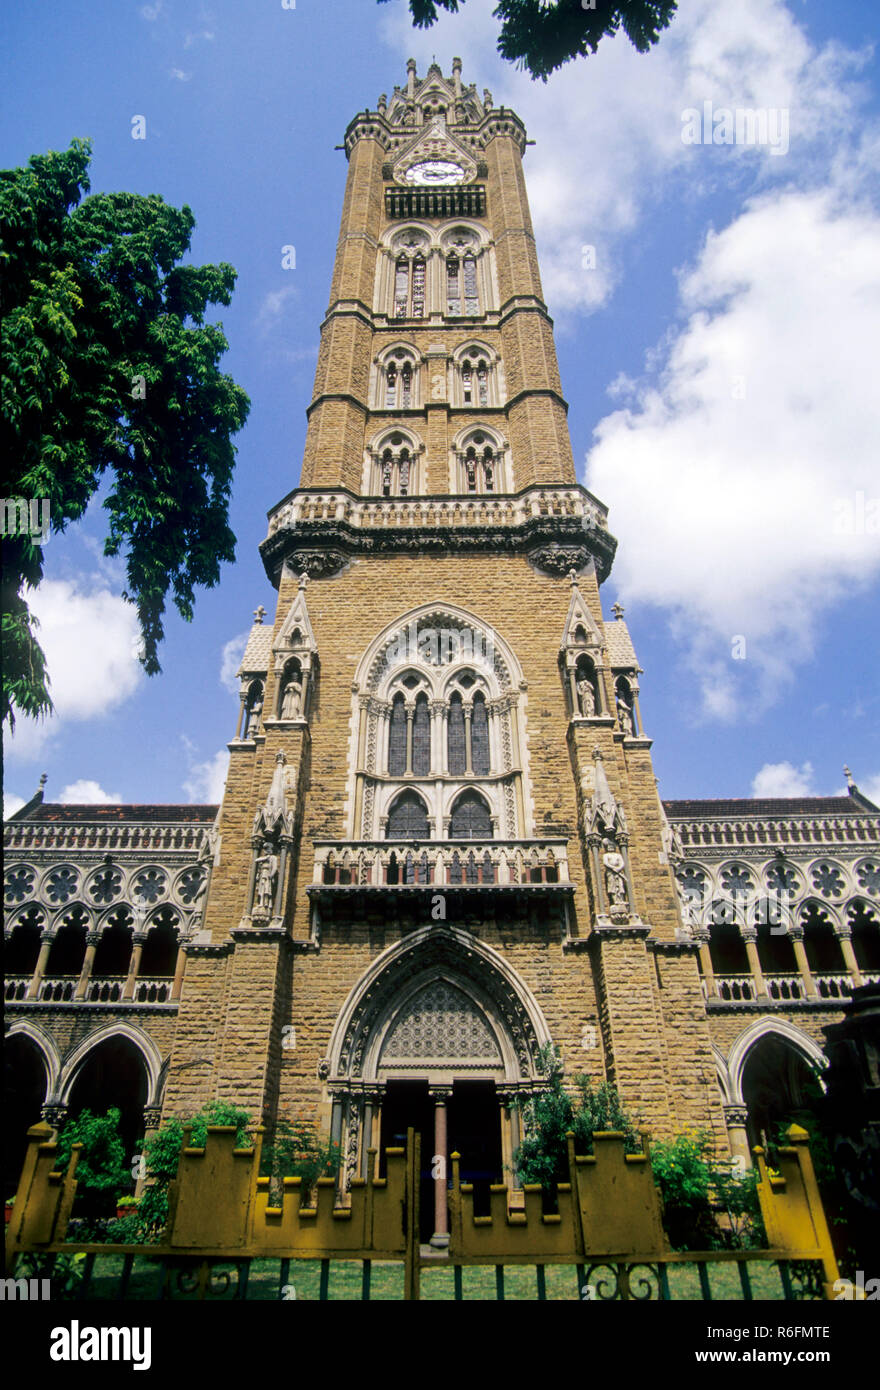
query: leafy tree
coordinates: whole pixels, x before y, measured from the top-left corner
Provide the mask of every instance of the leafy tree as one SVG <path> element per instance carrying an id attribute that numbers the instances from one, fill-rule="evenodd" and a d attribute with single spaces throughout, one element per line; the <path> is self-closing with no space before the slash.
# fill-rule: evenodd
<path id="1" fill-rule="evenodd" d="M 753 1169 L 741 1173 L 733 1161 L 716 1157 L 711 1136 L 702 1132 L 677 1136 L 673 1141 L 652 1143 L 650 1154 L 654 1180 L 663 1197 L 665 1230 L 675 1249 L 703 1250 L 762 1243 L 763 1227 L 757 1195 L 757 1171 Z M 728 1218 L 723 1229 L 718 1222 L 719 1212 Z"/>
<path id="2" fill-rule="evenodd" d="M 677 9 L 677 0 L 500 0 L 493 12 L 501 22 L 497 48 L 502 57 L 528 71 L 532 77 L 546 81 L 551 73 L 572 59 L 596 52 L 602 37 L 615 34 L 622 28 L 638 51 L 645 54 L 658 40 L 661 31 L 669 25 Z M 438 9 L 457 13 L 466 0 L 408 0 L 415 27 L 428 28 L 439 19 Z"/>
<path id="3" fill-rule="evenodd" d="M 192 617 L 194 586 L 218 583 L 220 560 L 234 560 L 234 538 L 227 521 L 235 450 L 230 438 L 247 419 L 249 398 L 217 365 L 227 346 L 221 326 L 204 323 L 208 305 L 229 303 L 236 276 L 230 265 L 182 265 L 195 223 L 190 208 L 174 209 L 156 195 L 103 194 L 87 197 L 90 142 L 75 139 L 67 151 L 31 157 L 27 167 L 0 172 L 0 269 L 2 273 L 2 413 L 0 431 L 6 497 L 48 500 L 51 530 L 57 534 L 82 515 L 107 474 L 110 485 L 103 504 L 109 516 L 105 555 L 126 554 L 127 596 L 136 606 L 142 634 L 142 664 L 149 675 L 160 671 L 157 655 L 167 595 L 187 621 Z M 29 533 L 4 539 L 2 573 L 3 720 L 14 724 L 13 707 L 35 717 L 52 711 L 44 658 L 23 591 L 38 586 L 43 574 L 42 546 Z"/>
<path id="4" fill-rule="evenodd" d="M 82 1144 L 75 1174 L 77 1184 L 77 1207 L 86 1217 L 93 1218 L 114 1209 L 117 1194 L 132 1189 L 131 1173 L 119 1127 L 120 1110 L 111 1107 L 104 1115 L 95 1115 L 88 1108 L 65 1123 L 59 1135 L 56 1162 L 57 1170 L 66 1171 L 74 1144 Z"/>
<path id="5" fill-rule="evenodd" d="M 252 1140 L 247 1130 L 252 1118 L 248 1112 L 226 1102 L 216 1101 L 206 1106 L 190 1119 L 171 1117 L 153 1134 L 146 1139 L 142 1148 L 148 1182 L 143 1191 L 136 1214 L 121 1218 L 114 1233 L 115 1239 L 121 1239 L 123 1233 L 132 1240 L 160 1236 L 168 1219 L 168 1190 L 170 1182 L 176 1177 L 186 1128 L 191 1131 L 190 1143 L 194 1147 L 205 1147 L 208 1125 L 236 1126 L 236 1142 L 239 1147 L 251 1146 Z"/>
<path id="6" fill-rule="evenodd" d="M 298 1177 L 302 1179 L 301 1200 L 307 1203 L 319 1177 L 334 1176 L 338 1171 L 341 1158 L 340 1146 L 337 1142 L 322 1139 L 313 1125 L 303 1121 L 292 1124 L 283 1121 L 278 1125 L 274 1143 L 263 1148 L 261 1171 L 279 1181 L 285 1177 Z"/>
<path id="7" fill-rule="evenodd" d="M 567 1133 L 574 1133 L 576 1154 L 593 1153 L 593 1134 L 597 1131 L 620 1131 L 626 1136 L 626 1152 L 642 1152 L 642 1145 L 635 1123 L 624 1109 L 615 1087 L 604 1081 L 594 1088 L 589 1078 L 582 1075 L 575 1077 L 578 1093 L 575 1099 L 564 1089 L 558 1055 L 552 1043 L 542 1049 L 538 1062 L 547 1078 L 545 1088 L 521 1106 L 524 1138 L 513 1154 L 514 1166 L 521 1183 L 539 1183 L 547 1192 L 560 1182 L 568 1181 Z"/>

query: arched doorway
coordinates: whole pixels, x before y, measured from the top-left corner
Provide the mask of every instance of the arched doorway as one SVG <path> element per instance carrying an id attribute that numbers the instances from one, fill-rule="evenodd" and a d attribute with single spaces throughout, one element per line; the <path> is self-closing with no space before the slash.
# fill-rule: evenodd
<path id="1" fill-rule="evenodd" d="M 134 1041 L 123 1034 L 114 1034 L 96 1043 L 85 1055 L 66 1088 L 68 1117 L 74 1118 L 88 1108 L 93 1114 L 102 1115 L 115 1106 L 120 1112 L 120 1132 L 127 1155 L 132 1156 L 137 1141 L 144 1134 L 144 1108 L 149 1097 L 150 1081 L 143 1054 Z"/>
<path id="2" fill-rule="evenodd" d="M 349 996 L 334 1029 L 325 1069 L 333 1104 L 332 1133 L 342 1146 L 345 1180 L 366 1175 L 370 1148 L 378 1149 L 384 1163 L 384 1149 L 404 1143 L 408 1127 L 422 1135 L 421 1237 L 440 1237 L 446 1229 L 445 1193 L 451 1152 L 460 1152 L 463 1181 L 474 1182 L 477 1199 L 488 1210 L 489 1185 L 510 1176 L 512 1152 L 519 1142 L 518 1116 L 507 1108 L 511 1098 L 541 1083 L 537 1052 L 550 1038 L 542 1013 L 529 990 L 500 955 L 459 928 L 445 924 L 421 929 L 379 956 Z"/>
<path id="3" fill-rule="evenodd" d="M 16 1193 L 27 1146 L 27 1129 L 41 1120 L 41 1111 L 48 1093 L 48 1069 L 42 1052 L 33 1039 L 23 1033 L 16 1033 L 6 1039 L 4 1045 L 4 1105 L 3 1172 L 4 1200 Z"/>
<path id="4" fill-rule="evenodd" d="M 776 1032 L 767 1032 L 757 1040 L 749 1050 L 742 1069 L 741 1086 L 743 1100 L 748 1110 L 747 1127 L 750 1147 L 772 1143 L 778 1134 L 780 1127 L 796 1123 L 810 1129 L 821 1090 L 815 1070 L 809 1064 L 804 1054 L 787 1038 Z"/>

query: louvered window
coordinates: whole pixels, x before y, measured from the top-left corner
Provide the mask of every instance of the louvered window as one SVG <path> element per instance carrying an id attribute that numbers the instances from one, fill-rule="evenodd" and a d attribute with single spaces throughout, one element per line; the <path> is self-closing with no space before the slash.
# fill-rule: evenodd
<path id="1" fill-rule="evenodd" d="M 460 264 L 457 257 L 452 256 L 447 261 L 447 311 L 449 315 L 461 315 Z"/>
<path id="2" fill-rule="evenodd" d="M 466 361 L 463 365 L 462 374 L 463 400 L 464 404 L 470 404 L 472 400 L 472 368 L 470 362 Z"/>
<path id="3" fill-rule="evenodd" d="M 476 260 L 471 256 L 467 256 L 464 261 L 464 279 L 465 313 L 469 315 L 478 315 L 480 311 L 477 286 Z"/>
<path id="4" fill-rule="evenodd" d="M 485 363 L 480 362 L 477 367 L 478 401 L 481 406 L 486 406 L 488 403 L 488 371 Z"/>
<path id="5" fill-rule="evenodd" d="M 402 258 L 397 262 L 395 278 L 394 315 L 398 318 L 403 318 L 407 316 L 409 294 L 409 263 L 406 258 Z"/>
<path id="6" fill-rule="evenodd" d="M 410 408 L 412 401 L 412 371 L 410 366 L 407 362 L 402 368 L 401 373 L 401 404 L 402 408 Z"/>
<path id="7" fill-rule="evenodd" d="M 387 368 L 386 381 L 386 398 L 385 400 L 386 408 L 393 409 L 396 404 L 397 368 L 392 362 Z"/>
<path id="8" fill-rule="evenodd" d="M 413 263 L 412 276 L 412 318 L 424 318 L 425 306 L 425 276 L 426 272 L 425 261 L 418 257 Z"/>

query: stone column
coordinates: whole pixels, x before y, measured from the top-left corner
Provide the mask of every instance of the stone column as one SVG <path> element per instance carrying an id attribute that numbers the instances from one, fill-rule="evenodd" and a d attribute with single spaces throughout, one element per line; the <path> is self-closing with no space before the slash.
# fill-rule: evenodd
<path id="1" fill-rule="evenodd" d="M 406 731 L 406 754 L 405 775 L 412 776 L 413 752 L 413 727 L 415 710 L 414 705 L 406 705 L 406 718 L 407 722 Z"/>
<path id="2" fill-rule="evenodd" d="M 471 734 L 473 705 L 469 704 L 463 705 L 465 751 L 466 761 L 465 775 L 472 776 L 472 757 Z"/>
<path id="3" fill-rule="evenodd" d="M 746 1169 L 752 1168 L 752 1158 L 749 1146 L 746 1127 L 748 1115 L 747 1106 L 738 1104 L 726 1104 L 723 1108 L 731 1153 L 734 1159 L 743 1159 Z"/>
<path id="4" fill-rule="evenodd" d="M 238 740 L 240 736 L 242 727 L 246 701 L 246 693 L 242 693 L 240 697 L 240 706 L 237 724 L 234 739 Z"/>
<path id="5" fill-rule="evenodd" d="M 62 1128 L 67 1118 L 68 1108 L 66 1104 L 55 1102 L 45 1102 L 41 1108 L 41 1118 L 58 1132 Z"/>
<path id="6" fill-rule="evenodd" d="M 864 982 L 852 944 L 850 927 L 846 926 L 835 931 L 839 941 L 847 972 L 851 975 L 854 988 L 861 987 Z"/>
<path id="7" fill-rule="evenodd" d="M 73 997 L 75 1001 L 84 1000 L 91 976 L 94 958 L 101 934 L 100 932 L 88 932 L 86 938 L 86 948 L 80 974 Z"/>
<path id="8" fill-rule="evenodd" d="M 798 968 L 804 987 L 807 998 L 818 998 L 818 991 L 809 964 L 804 944 L 802 927 L 790 927 L 789 932 Z"/>
<path id="9" fill-rule="evenodd" d="M 154 1134 L 158 1131 L 161 1123 L 161 1105 L 146 1105 L 143 1112 L 144 1122 L 144 1144 Z M 135 1192 L 135 1197 L 140 1199 L 147 1184 L 146 1164 L 142 1162 L 138 1165 Z"/>
<path id="10" fill-rule="evenodd" d="M 757 946 L 757 933 L 755 928 L 743 927 L 741 932 L 745 945 L 750 968 L 755 984 L 756 992 L 759 997 L 767 997 L 767 989 L 760 962 Z"/>
<path id="11" fill-rule="evenodd" d="M 707 928 L 692 928 L 692 934 L 699 946 L 699 956 L 702 973 L 706 986 L 707 998 L 717 997 L 717 988 L 714 976 L 714 968 L 712 962 L 710 948 L 710 934 Z"/>
<path id="12" fill-rule="evenodd" d="M 127 976 L 122 997 L 123 1001 L 131 1001 L 134 996 L 135 985 L 139 972 L 143 946 L 146 940 L 146 932 L 136 932 L 133 936 L 132 952 Z"/>
<path id="13" fill-rule="evenodd" d="M 41 936 L 41 945 L 37 963 L 25 997 L 30 1000 L 38 997 L 40 987 L 44 979 L 46 967 L 54 938 L 54 932 L 44 931 Z"/>
<path id="14" fill-rule="evenodd" d="M 434 1149 L 432 1157 L 432 1174 L 434 1178 L 434 1231 L 430 1243 L 432 1247 L 444 1249 L 449 1245 L 447 1198 L 447 1165 L 448 1161 L 447 1122 L 447 1103 L 452 1088 L 438 1087 L 431 1087 L 430 1094 L 434 1101 Z"/>
<path id="15" fill-rule="evenodd" d="M 178 1001 L 181 993 L 186 961 L 185 953 L 183 943 L 178 935 L 178 947 L 175 967 L 175 971 L 172 983 L 170 997 L 171 1001 Z"/>

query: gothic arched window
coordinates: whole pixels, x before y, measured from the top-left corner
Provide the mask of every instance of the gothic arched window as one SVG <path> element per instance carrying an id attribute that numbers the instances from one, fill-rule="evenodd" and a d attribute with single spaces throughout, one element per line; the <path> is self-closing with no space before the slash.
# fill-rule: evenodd
<path id="1" fill-rule="evenodd" d="M 426 263 L 423 257 L 417 256 L 410 260 L 406 255 L 398 258 L 395 269 L 394 318 L 423 318 L 425 314 Z"/>
<path id="2" fill-rule="evenodd" d="M 428 839 L 430 834 L 427 811 L 424 803 L 415 792 L 407 791 L 398 796 L 390 807 L 387 824 L 386 839 Z"/>
<path id="3" fill-rule="evenodd" d="M 430 714 L 427 697 L 423 693 L 417 697 L 413 722 L 412 771 L 414 776 L 426 776 L 430 773 L 431 753 L 431 727 Z"/>
<path id="4" fill-rule="evenodd" d="M 488 714 L 485 701 L 482 695 L 478 693 L 474 698 L 471 731 L 472 755 L 472 771 L 475 776 L 488 776 L 490 771 L 489 734 Z"/>
<path id="5" fill-rule="evenodd" d="M 489 809 L 484 799 L 477 792 L 467 791 L 460 796 L 453 807 L 449 834 L 451 839 L 485 839 L 492 838 L 493 831 Z"/>
<path id="6" fill-rule="evenodd" d="M 389 776 L 404 776 L 406 769 L 406 752 L 407 724 L 404 697 L 398 694 L 393 701 L 390 718 L 389 729 L 389 745 L 388 766 Z"/>
<path id="7" fill-rule="evenodd" d="M 463 705 L 460 694 L 455 691 L 450 700 L 447 725 L 447 772 L 452 775 L 463 775 L 466 771 L 467 760 L 466 756 L 465 725 Z"/>

